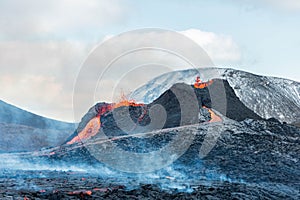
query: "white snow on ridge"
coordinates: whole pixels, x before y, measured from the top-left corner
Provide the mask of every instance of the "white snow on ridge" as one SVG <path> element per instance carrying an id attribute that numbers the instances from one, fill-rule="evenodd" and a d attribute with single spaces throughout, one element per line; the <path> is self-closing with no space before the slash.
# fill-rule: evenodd
<path id="1" fill-rule="evenodd" d="M 246 72 L 238 70 L 221 68 L 200 68 L 198 69 L 193 69 L 170 72 L 157 77 L 147 83 L 133 92 L 130 96 L 132 98 L 139 102 L 149 103 L 160 96 L 165 91 L 171 87 L 174 83 L 180 83 L 193 84 L 197 75 L 199 75 L 203 81 L 216 78 L 221 78 L 227 80 L 237 95 L 244 104 L 263 118 L 269 118 L 273 117 L 281 121 L 285 121 L 291 123 L 300 120 L 300 83 L 286 79 L 256 75 Z"/>
<path id="2" fill-rule="evenodd" d="M 262 76 L 255 75 L 250 73 L 231 69 L 227 69 L 224 74 L 224 76 L 229 83 L 234 89 L 236 94 L 245 105 L 264 118 L 269 118 L 273 117 L 281 121 L 285 121 L 291 123 L 300 120 L 300 100 L 299 96 L 300 92 L 300 83 L 293 81 L 285 79 L 272 77 Z"/>
<path id="3" fill-rule="evenodd" d="M 194 84 L 196 76 L 200 76 L 203 82 L 211 79 L 214 78 L 222 78 L 222 74 L 224 74 L 225 70 L 226 69 L 216 68 L 202 68 L 200 69 L 192 69 L 176 71 L 166 73 L 159 76 L 153 79 L 133 92 L 132 94 L 131 92 L 130 98 L 134 99 L 138 102 L 150 103 L 151 102 L 157 98 L 164 92 L 169 89 L 173 85 L 176 83 L 179 83 Z"/>

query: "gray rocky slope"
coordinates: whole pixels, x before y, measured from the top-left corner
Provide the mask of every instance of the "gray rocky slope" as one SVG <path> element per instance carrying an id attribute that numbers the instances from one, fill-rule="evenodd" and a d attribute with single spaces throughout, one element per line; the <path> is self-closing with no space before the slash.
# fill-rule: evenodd
<path id="1" fill-rule="evenodd" d="M 147 103 L 151 102 L 158 97 L 175 83 L 182 83 L 193 84 L 195 80 L 196 76 L 200 76 L 203 81 L 205 81 L 216 78 L 221 78 L 227 80 L 239 98 L 245 105 L 263 118 L 275 118 L 283 122 L 293 123 L 300 120 L 300 83 L 298 82 L 286 79 L 266 76 L 261 76 L 239 70 L 222 68 L 201 68 L 197 69 L 193 69 L 170 72 L 157 77 L 153 79 L 133 92 L 130 97 L 138 101 Z"/>

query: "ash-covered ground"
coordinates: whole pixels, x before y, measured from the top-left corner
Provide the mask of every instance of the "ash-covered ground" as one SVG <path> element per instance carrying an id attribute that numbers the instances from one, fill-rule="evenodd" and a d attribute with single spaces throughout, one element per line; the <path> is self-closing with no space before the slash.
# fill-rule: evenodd
<path id="1" fill-rule="evenodd" d="M 93 107 L 83 119 L 77 131 L 63 145 L 34 152 L 0 154 L 0 199 L 300 199 L 300 146 L 300 128 L 272 119 L 267 120 L 261 118 L 239 101 L 233 90 L 226 81 L 215 80 L 209 91 L 205 88 L 200 90 L 194 90 L 197 98 L 198 107 L 207 107 L 218 113 L 222 117 L 222 121 L 212 123 L 208 121 L 199 123 L 200 114 L 192 112 L 191 117 L 184 126 L 180 126 L 180 103 L 169 89 L 152 103 L 162 105 L 166 110 L 166 122 L 161 129 L 150 128 L 146 126 L 151 122 L 149 114 L 141 115 L 145 106 L 128 107 L 132 120 L 140 125 L 139 134 L 127 134 L 118 127 L 111 112 L 101 116 L 101 127 L 96 135 L 81 142 L 67 143 L 77 135 L 90 120 L 97 115 L 97 106 Z M 119 160 L 112 157 L 113 153 L 108 151 L 114 144 L 126 152 L 147 153 L 159 149 L 170 142 L 174 137 L 193 139 L 187 150 L 175 162 L 160 169 L 145 173 L 119 172 L 115 166 L 99 162 L 99 156 L 106 161 L 114 160 L 117 166 Z M 148 169 L 156 165 L 156 161 L 152 157 L 152 162 L 127 160 L 125 170 L 138 168 Z M 224 84 L 226 97 L 226 110 L 222 110 L 224 103 L 222 98 L 212 102 L 209 92 L 214 91 L 220 93 L 218 84 Z M 121 107 L 114 110 L 121 115 L 127 110 Z M 178 84 L 174 86 L 185 91 L 186 85 Z M 184 91 L 186 98 L 190 96 L 188 92 Z M 95 147 L 98 152 L 92 152 Z M 103 138 L 100 134 L 108 136 Z"/>
<path id="2" fill-rule="evenodd" d="M 192 185 L 187 184 L 183 186 L 175 186 L 180 189 L 162 189 L 158 184 L 141 184 L 133 188 L 128 189 L 123 185 L 114 183 L 115 179 L 104 178 L 78 172 L 63 172 L 41 171 L 17 171 L 14 172 L 27 177 L 34 176 L 34 178 L 29 178 L 23 179 L 19 178 L 1 179 L 1 194 L 1 199 L 48 199 L 52 200 L 63 199 L 290 199 L 291 196 L 283 194 L 279 191 L 260 187 L 259 185 L 253 184 L 246 185 L 245 183 L 222 181 L 203 181 L 203 183 L 196 183 Z M 41 177 L 36 176 L 38 173 Z M 298 199 L 296 195 L 294 199 Z M 2 187 L 5 183 L 5 188 Z M 279 186 L 274 186 L 275 188 Z"/>
<path id="3" fill-rule="evenodd" d="M 0 179 L 0 199 L 12 197 L 27 197 L 31 199 L 121 199 L 172 199 L 176 198 L 183 199 L 299 199 L 300 179 L 299 155 L 300 130 L 293 126 L 270 121 L 248 120 L 238 122 L 227 120 L 216 124 L 195 125 L 152 132 L 153 135 L 160 134 L 164 137 L 168 137 L 168 134 L 183 134 L 190 133 L 195 134 L 195 141 L 188 151 L 179 159 L 171 165 L 163 169 L 154 172 L 137 174 L 119 172 L 110 167 L 100 164 L 90 155 L 85 146 L 90 144 L 80 145 L 66 145 L 59 148 L 48 149 L 42 152 L 17 154 L 1 154 L 1 166 L 6 166 L 6 169 L 1 168 Z M 210 153 L 202 159 L 199 156 L 199 150 L 206 135 L 211 128 L 221 133 L 216 145 Z M 101 143 L 107 144 L 115 141 L 109 140 Z M 91 145 L 97 141 L 91 140 Z M 134 138 L 128 137 L 128 141 Z"/>

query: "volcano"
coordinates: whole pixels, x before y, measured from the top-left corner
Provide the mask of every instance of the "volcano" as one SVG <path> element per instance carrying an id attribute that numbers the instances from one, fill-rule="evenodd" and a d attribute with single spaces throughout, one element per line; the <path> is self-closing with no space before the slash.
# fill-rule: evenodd
<path id="1" fill-rule="evenodd" d="M 5 198 L 10 196 L 46 199 L 121 199 L 140 198 L 155 199 L 159 198 L 170 199 L 178 198 L 189 199 L 299 199 L 300 181 L 299 155 L 300 130 L 297 126 L 282 122 L 277 118 L 278 112 L 270 119 L 263 118 L 263 114 L 268 106 L 259 106 L 254 110 L 239 95 L 243 89 L 234 88 L 231 82 L 223 78 L 214 78 L 200 84 L 182 82 L 172 84 L 162 92 L 159 88 L 146 98 L 153 99 L 146 103 L 124 99 L 118 103 L 98 103 L 89 109 L 76 130 L 62 145 L 52 148 L 48 148 L 35 152 L 0 154 L 0 198 Z M 106 161 L 113 160 L 121 165 L 127 153 L 142 154 L 149 154 L 163 148 L 169 144 L 176 138 L 182 138 L 182 145 L 177 146 L 177 151 L 185 147 L 185 141 L 188 137 L 192 138 L 191 142 L 182 154 L 173 162 L 155 171 L 148 171 L 141 174 L 125 171 L 116 170 L 118 168 L 98 159 L 98 153 Z M 127 169 L 147 169 L 156 165 L 159 159 L 131 160 L 125 158 Z M 117 146 L 124 154 L 110 151 L 112 145 Z M 171 160 L 173 155 L 168 154 L 166 161 Z M 287 119 L 293 115 L 282 113 Z M 214 142 L 210 152 L 205 151 Z M 247 88 L 249 92 L 254 90 Z M 24 187 L 25 182 L 28 187 Z"/>
<path id="2" fill-rule="evenodd" d="M 102 129 L 111 137 L 126 135 L 123 131 L 118 128 L 118 124 L 114 120 L 114 116 L 124 116 L 128 110 L 132 121 L 139 125 L 140 129 L 134 131 L 135 127 L 126 127 L 128 131 L 132 128 L 131 132 L 147 132 L 158 129 L 178 127 L 181 125 L 189 125 L 199 123 L 199 109 L 203 108 L 208 110 L 209 120 L 214 120 L 217 116 L 212 110 L 216 111 L 222 115 L 234 120 L 239 121 L 247 119 L 263 119 L 256 114 L 242 103 L 236 95 L 234 91 L 226 80 L 216 79 L 211 81 L 211 84 L 201 88 L 196 87 L 182 83 L 176 84 L 162 94 L 155 100 L 151 103 L 147 104 L 133 104 L 126 106 L 121 106 L 114 109 L 114 112 L 111 112 L 112 108 L 111 104 L 100 103 L 91 108 L 87 114 L 83 118 L 76 132 L 68 139 L 67 143 L 71 144 L 92 136 L 96 135 L 100 128 L 100 123 Z M 146 128 L 150 121 L 149 112 L 150 108 L 155 105 L 159 105 L 162 106 L 166 113 L 166 121 L 162 126 L 156 127 Z M 186 107 L 189 114 L 187 121 L 183 122 L 185 124 L 181 124 L 182 112 L 181 114 L 182 107 Z M 225 99 L 217 98 L 212 103 L 211 94 L 219 94 L 223 92 Z M 174 92 L 178 94 L 183 94 L 184 99 L 180 99 L 185 103 L 180 103 Z"/>

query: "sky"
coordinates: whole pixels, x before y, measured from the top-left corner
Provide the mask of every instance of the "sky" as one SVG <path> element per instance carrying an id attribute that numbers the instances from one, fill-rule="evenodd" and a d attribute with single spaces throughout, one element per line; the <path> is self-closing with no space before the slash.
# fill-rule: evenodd
<path id="1" fill-rule="evenodd" d="M 30 0 L 26 1 L 10 0 L 0 0 L 0 82 L 1 88 L 0 99 L 9 103 L 43 116 L 70 122 L 74 121 L 73 110 L 73 92 L 76 79 L 84 62 L 95 48 L 104 41 L 127 31 L 144 28 L 160 28 L 179 32 L 197 43 L 205 50 L 216 66 L 221 67 L 229 67 L 264 75 L 275 76 L 300 81 L 299 53 L 300 49 L 300 1 L 296 0 L 187 0 L 183 1 L 177 0 L 147 0 L 56 0 L 48 1 Z M 102 97 L 107 96 L 104 91 Z"/>

